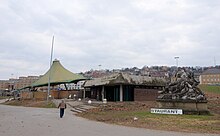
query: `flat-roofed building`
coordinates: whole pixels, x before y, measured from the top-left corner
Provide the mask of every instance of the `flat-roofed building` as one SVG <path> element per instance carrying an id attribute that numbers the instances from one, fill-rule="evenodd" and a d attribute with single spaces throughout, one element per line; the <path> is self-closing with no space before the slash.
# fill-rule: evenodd
<path id="1" fill-rule="evenodd" d="M 31 76 L 23 77 L 24 76 L 17 78 L 19 79 L 15 78 L 11 78 L 8 80 L 0 80 L 0 90 L 12 90 L 21 89 L 21 88 L 29 86 L 34 82 L 39 79 L 39 76 Z"/>
<path id="2" fill-rule="evenodd" d="M 0 90 L 4 90 L 8 89 L 9 81 L 7 80 L 0 80 Z"/>
<path id="3" fill-rule="evenodd" d="M 84 85 L 84 95 L 85 93 L 84 98 L 88 97 L 89 98 L 93 99 L 100 100 L 100 101 L 106 99 L 109 101 L 155 101 L 158 95 L 158 91 L 161 91 L 164 87 L 166 83 L 166 82 L 165 78 L 135 75 L 131 75 L 126 73 L 115 73 L 108 76 L 103 77 L 99 78 L 95 78 L 91 80 L 87 80 Z"/>
<path id="4" fill-rule="evenodd" d="M 201 74 L 200 77 L 200 84 L 206 84 L 215 85 L 219 84 L 220 86 L 220 69 L 215 68 L 211 68 L 209 69 L 208 69 Z"/>
<path id="5" fill-rule="evenodd" d="M 29 76 L 25 77 L 19 77 L 18 81 L 15 83 L 15 89 L 18 89 L 29 86 L 33 83 L 39 79 L 39 76 Z"/>

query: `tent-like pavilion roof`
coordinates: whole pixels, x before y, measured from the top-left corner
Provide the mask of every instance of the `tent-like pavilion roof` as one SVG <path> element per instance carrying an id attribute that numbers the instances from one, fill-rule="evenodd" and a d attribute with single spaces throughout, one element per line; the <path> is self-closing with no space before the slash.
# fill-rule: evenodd
<path id="1" fill-rule="evenodd" d="M 61 65 L 60 61 L 55 59 L 53 62 L 52 66 L 51 67 L 43 76 L 38 79 L 40 80 L 38 80 L 32 84 L 31 83 L 31 87 L 39 87 L 48 85 L 49 79 L 50 76 L 50 83 L 51 85 L 55 85 L 65 83 L 75 83 L 82 80 L 86 80 L 86 78 L 81 75 L 77 74 L 75 74 L 65 68 Z"/>

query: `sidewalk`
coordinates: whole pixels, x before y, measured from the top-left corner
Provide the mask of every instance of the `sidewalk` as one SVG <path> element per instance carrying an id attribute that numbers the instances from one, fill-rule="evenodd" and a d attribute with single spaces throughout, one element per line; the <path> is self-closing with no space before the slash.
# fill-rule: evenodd
<path id="1" fill-rule="evenodd" d="M 0 102 L 0 104 L 5 102 L 9 100 L 10 99 L 1 99 Z"/>

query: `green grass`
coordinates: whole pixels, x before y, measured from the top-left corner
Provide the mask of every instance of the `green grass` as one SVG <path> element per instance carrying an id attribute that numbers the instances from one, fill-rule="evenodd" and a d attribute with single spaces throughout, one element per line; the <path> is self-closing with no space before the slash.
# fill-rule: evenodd
<path id="1" fill-rule="evenodd" d="M 15 106 L 17 106 L 33 107 L 46 108 L 57 108 L 55 104 L 51 101 L 47 102 L 48 101 L 39 101 L 25 100 L 26 101 L 20 100 L 22 101 L 16 100 L 12 100 L 14 101 L 10 101 L 3 104 Z"/>
<path id="2" fill-rule="evenodd" d="M 212 115 L 174 115 L 158 114 L 153 114 L 149 112 L 145 111 L 133 111 L 125 112 L 127 111 L 122 111 L 120 112 L 104 112 L 88 113 L 91 114 L 87 116 L 93 116 L 93 113 L 95 117 L 96 116 L 102 117 L 100 116 L 106 117 L 111 116 L 111 118 L 131 118 L 136 117 L 140 119 L 149 118 L 155 119 L 156 118 L 162 120 L 166 120 L 170 118 L 183 119 L 189 120 L 187 119 L 194 120 L 203 120 L 203 121 L 212 119 L 213 118 L 215 117 Z"/>
<path id="3" fill-rule="evenodd" d="M 84 114 L 84 117 L 94 120 L 111 123 L 121 125 L 125 125 L 129 126 L 146 128 L 155 129 L 165 130 L 178 131 L 190 132 L 211 133 L 220 133 L 220 116 L 218 115 L 173 115 L 157 114 L 153 114 L 148 111 L 144 111 L 140 110 L 142 111 L 109 111 L 107 112 L 103 111 L 99 112 L 101 111 L 92 112 Z M 139 119 L 136 121 L 132 120 L 135 116 Z"/>
<path id="4" fill-rule="evenodd" d="M 3 99 L 7 99 L 11 97 L 9 96 L 0 96 L 0 100 Z"/>
<path id="5" fill-rule="evenodd" d="M 204 92 L 210 92 L 218 94 L 220 94 L 220 86 L 210 85 L 199 85 L 199 88 Z"/>
<path id="6" fill-rule="evenodd" d="M 57 108 L 55 104 L 51 101 L 47 103 L 42 107 L 45 108 Z"/>
<path id="7" fill-rule="evenodd" d="M 130 117 L 128 116 L 132 117 L 131 116 L 142 118 L 162 118 L 160 119 L 167 118 L 175 118 L 190 119 L 208 120 L 214 116 L 212 115 L 174 115 L 158 114 L 153 114 L 149 112 L 143 111 L 136 111 L 132 112 L 121 112 L 117 115 L 119 116 Z M 117 114 L 116 112 L 115 114 Z"/>

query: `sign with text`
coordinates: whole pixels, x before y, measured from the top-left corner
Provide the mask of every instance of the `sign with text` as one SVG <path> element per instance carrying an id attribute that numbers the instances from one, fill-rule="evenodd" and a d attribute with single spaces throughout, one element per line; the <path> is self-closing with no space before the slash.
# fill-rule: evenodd
<path id="1" fill-rule="evenodd" d="M 162 114 L 177 114 L 175 115 L 179 114 L 183 114 L 183 113 L 182 109 L 161 109 L 151 108 L 151 113 Z"/>

